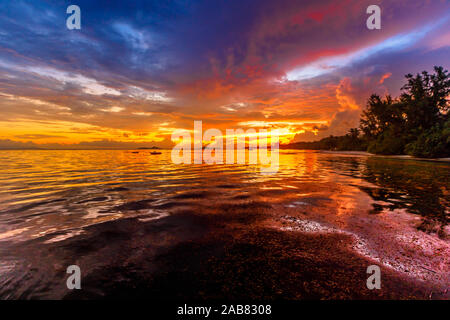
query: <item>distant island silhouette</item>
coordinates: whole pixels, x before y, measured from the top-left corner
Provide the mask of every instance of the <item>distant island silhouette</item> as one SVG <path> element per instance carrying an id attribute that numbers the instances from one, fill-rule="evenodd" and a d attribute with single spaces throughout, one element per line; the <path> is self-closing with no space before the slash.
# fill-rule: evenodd
<path id="1" fill-rule="evenodd" d="M 154 146 L 150 147 L 142 147 L 136 148 L 139 150 L 160 150 L 161 148 Z"/>

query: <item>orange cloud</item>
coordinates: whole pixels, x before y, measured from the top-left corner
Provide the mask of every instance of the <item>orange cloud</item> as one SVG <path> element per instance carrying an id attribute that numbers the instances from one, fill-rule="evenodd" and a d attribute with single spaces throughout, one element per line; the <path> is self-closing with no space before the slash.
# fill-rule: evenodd
<path id="1" fill-rule="evenodd" d="M 387 73 L 382 75 L 382 76 L 379 81 L 379 84 L 383 84 L 385 80 L 391 77 L 392 75 L 392 73 L 390 72 Z"/>
<path id="2" fill-rule="evenodd" d="M 352 95 L 353 91 L 354 91 L 351 84 L 351 80 L 349 78 L 345 78 L 340 81 L 340 82 L 336 89 L 336 97 L 340 106 L 341 106 L 342 111 L 348 109 L 352 110 L 356 110 L 360 109 L 360 107 L 355 101 L 355 100 Z"/>

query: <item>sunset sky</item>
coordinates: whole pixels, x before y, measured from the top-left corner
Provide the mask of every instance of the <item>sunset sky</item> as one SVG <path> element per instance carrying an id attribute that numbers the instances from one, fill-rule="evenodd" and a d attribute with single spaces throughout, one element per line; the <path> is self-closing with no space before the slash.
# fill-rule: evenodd
<path id="1" fill-rule="evenodd" d="M 23 148 L 37 146 L 55 148 L 131 148 L 145 146 L 171 146 L 170 135 L 176 129 L 193 129 L 193 120 L 202 120 L 205 128 L 280 128 L 289 133 L 283 142 L 317 140 L 326 136 L 345 134 L 350 128 L 358 125 L 360 113 L 371 93 L 398 95 L 406 74 L 432 69 L 435 64 L 450 69 L 450 0 L 418 0 L 268 1 L 218 1 L 22 1 L 0 0 L 0 148 Z M 366 9 L 371 3 L 381 6 L 381 30 L 367 30 L 366 25 Z M 81 9 L 81 30 L 67 30 L 66 25 L 66 7 L 76 3 Z"/>

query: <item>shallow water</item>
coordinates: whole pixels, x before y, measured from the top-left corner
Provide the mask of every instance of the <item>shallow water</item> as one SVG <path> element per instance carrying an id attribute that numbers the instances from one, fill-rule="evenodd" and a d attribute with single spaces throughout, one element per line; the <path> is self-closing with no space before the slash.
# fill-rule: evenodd
<path id="1" fill-rule="evenodd" d="M 152 227 L 178 213 L 226 214 L 234 206 L 248 206 L 256 216 L 260 213 L 259 204 L 263 205 L 265 218 L 260 224 L 280 232 L 335 233 L 348 235 L 354 239 L 350 249 L 355 253 L 423 283 L 445 288 L 449 283 L 449 260 L 450 250 L 448 222 L 450 209 L 450 165 L 446 163 L 301 151 L 281 150 L 279 172 L 271 175 L 263 174 L 257 165 L 174 165 L 170 160 L 170 151 L 164 151 L 159 155 L 151 155 L 149 151 L 32 151 L 0 151 L 0 298 L 29 298 L 64 297 L 64 290 L 59 283 L 64 277 L 64 269 L 67 264 L 83 264 L 92 268 L 127 264 L 122 261 L 115 261 L 114 256 L 124 248 L 114 246 L 121 241 L 133 242 L 126 247 L 135 250 L 156 250 L 176 238 L 178 243 L 189 239 L 189 233 L 202 234 L 201 226 L 194 225 L 185 230 L 186 235 L 176 229 L 159 230 L 152 243 L 137 240 L 126 232 L 143 232 L 138 226 L 121 233 L 119 241 L 114 234 L 97 231 L 104 225 L 124 226 L 120 222 L 130 220 Z M 88 232 L 92 246 L 87 256 L 83 248 Z M 133 265 L 140 264 L 135 260 L 146 258 L 133 255 Z M 165 232 L 163 242 L 160 232 Z"/>

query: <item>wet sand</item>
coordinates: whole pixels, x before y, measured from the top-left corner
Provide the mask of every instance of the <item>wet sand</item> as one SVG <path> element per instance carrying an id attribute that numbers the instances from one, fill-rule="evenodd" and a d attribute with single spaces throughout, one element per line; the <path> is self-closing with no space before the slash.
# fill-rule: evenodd
<path id="1" fill-rule="evenodd" d="M 148 215 L 107 222 L 88 227 L 77 238 L 54 242 L 47 242 L 56 235 L 49 235 L 41 239 L 28 242 L 17 248 L 16 255 L 27 257 L 28 265 L 16 266 L 15 272 L 23 273 L 16 283 L 12 282 L 3 287 L 2 295 L 7 298 L 96 299 L 177 299 L 186 300 L 209 299 L 261 299 L 265 300 L 336 299 L 448 299 L 449 295 L 445 291 L 445 281 L 425 282 L 408 274 L 389 267 L 355 249 L 355 239 L 349 233 L 331 232 L 318 223 L 298 223 L 312 220 L 302 217 L 291 219 L 263 202 L 248 201 L 237 203 L 225 203 L 212 206 L 186 206 L 185 210 L 176 205 L 171 215 L 157 220 Z M 68 291 L 65 285 L 65 266 L 75 262 L 83 271 L 82 290 Z M 366 268 L 373 264 L 381 265 L 382 290 L 368 290 L 366 286 Z M 43 241 L 47 244 L 33 262 L 33 249 Z M 129 204 L 135 209 L 149 209 L 151 201 Z M 48 261 L 58 261 L 56 265 L 42 266 L 43 257 Z M 32 288 L 21 293 L 20 288 Z M 31 273 L 42 275 L 36 279 Z"/>
<path id="2" fill-rule="evenodd" d="M 383 265 L 379 261 L 355 250 L 355 238 L 346 233 L 321 232 L 320 230 L 287 232 L 280 231 L 275 222 L 281 216 L 273 212 L 273 208 L 262 202 L 249 201 L 237 204 L 224 204 L 209 209 L 183 210 L 161 220 L 158 224 L 149 226 L 144 233 L 148 235 L 156 233 L 145 240 L 129 239 L 135 245 L 139 242 L 140 252 L 136 257 L 126 260 L 134 267 L 115 270 L 108 267 L 91 276 L 85 279 L 85 290 L 92 288 L 92 297 L 100 297 L 93 292 L 107 283 L 109 278 L 124 277 L 119 283 L 114 281 L 106 286 L 106 297 L 115 298 L 194 299 L 254 299 L 261 300 L 284 299 L 288 300 L 315 299 L 446 299 L 450 297 L 445 290 L 449 280 L 445 278 L 427 282 Z M 366 268 L 372 264 L 381 265 L 382 275 L 382 290 L 368 290 L 366 286 Z M 86 294 L 75 292 L 64 298 L 84 298 Z M 130 269 L 145 271 L 130 275 Z M 139 230 L 128 231 L 124 234 L 139 234 Z M 108 275 L 102 282 L 100 274 Z M 135 247 L 130 248 L 124 243 L 125 247 L 134 251 Z"/>

